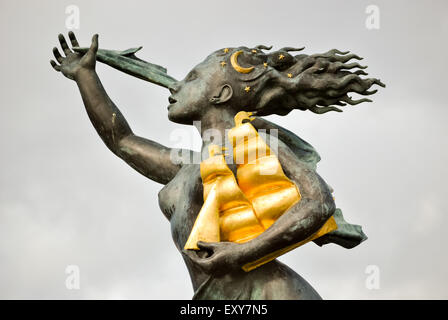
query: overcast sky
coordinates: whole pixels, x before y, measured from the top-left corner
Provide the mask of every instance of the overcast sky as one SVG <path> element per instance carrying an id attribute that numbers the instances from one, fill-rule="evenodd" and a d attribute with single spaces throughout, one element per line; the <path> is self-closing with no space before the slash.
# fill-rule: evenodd
<path id="1" fill-rule="evenodd" d="M 59 32 L 67 33 L 65 9 L 69 5 L 77 5 L 80 11 L 80 29 L 75 31 L 82 46 L 88 46 L 93 33 L 99 33 L 100 47 L 120 50 L 142 45 L 141 58 L 167 67 L 169 74 L 179 79 L 210 53 L 219 48 L 244 45 L 305 46 L 307 55 L 334 48 L 353 51 L 363 57 L 370 75 L 380 78 L 388 86 L 373 96 L 374 102 L 346 108 L 345 112 L 319 115 L 296 110 L 285 117 L 272 116 L 268 118 L 288 128 L 313 145 L 322 156 L 317 172 L 335 189 L 336 202 L 349 222 L 362 225 L 369 239 L 351 251 L 332 244 L 321 248 L 310 242 L 280 258 L 311 283 L 324 299 L 383 299 L 448 298 L 447 215 L 446 203 L 447 193 L 447 67 L 448 1 L 197 1 L 10 1 L 0 0 L 1 45 L 0 108 L 0 298 L 75 299 L 84 298 L 191 299 L 193 292 L 187 270 L 171 239 L 170 226 L 158 208 L 157 195 L 162 186 L 139 175 L 107 149 L 90 124 L 75 83 L 52 70 L 49 63 Z M 199 137 L 192 128 L 170 123 L 167 117 L 168 91 L 99 64 L 97 70 L 107 91 L 124 114 L 135 133 L 169 146 L 175 145 L 170 136 L 174 129 L 183 128 L 191 139 L 183 147 L 200 148 Z M 68 290 L 65 285 L 67 265 L 77 265 L 80 269 L 80 290 Z M 366 29 L 366 6 L 376 4 L 380 11 L 380 29 Z M 377 266 L 380 274 L 379 289 L 369 289 L 366 284 L 368 266 Z"/>

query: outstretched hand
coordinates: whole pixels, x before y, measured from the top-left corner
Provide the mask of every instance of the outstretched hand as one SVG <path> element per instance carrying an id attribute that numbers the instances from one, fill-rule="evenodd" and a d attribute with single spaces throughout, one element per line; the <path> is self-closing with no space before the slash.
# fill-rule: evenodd
<path id="1" fill-rule="evenodd" d="M 59 34 L 58 38 L 65 56 L 61 55 L 57 47 L 53 47 L 53 53 L 59 65 L 53 59 L 50 62 L 52 66 L 56 71 L 61 72 L 66 77 L 74 81 L 82 70 L 95 70 L 96 59 L 96 55 L 98 48 L 98 35 L 96 34 L 93 36 L 91 45 L 88 51 L 84 54 L 75 52 L 70 49 L 63 35 Z M 72 47 L 80 47 L 77 40 L 72 30 L 68 34 Z"/>
<path id="2" fill-rule="evenodd" d="M 199 241 L 197 244 L 200 249 L 205 251 L 208 253 L 208 257 L 202 258 L 193 250 L 183 250 L 183 253 L 197 265 L 201 269 L 208 274 L 224 274 L 239 270 L 241 270 L 244 263 L 244 257 L 247 253 L 244 244 L 240 244 L 232 242 L 203 242 Z"/>

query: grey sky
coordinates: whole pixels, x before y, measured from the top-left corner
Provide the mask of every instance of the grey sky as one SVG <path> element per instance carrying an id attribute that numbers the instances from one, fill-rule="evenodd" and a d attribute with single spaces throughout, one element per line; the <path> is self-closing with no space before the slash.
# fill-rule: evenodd
<path id="1" fill-rule="evenodd" d="M 76 32 L 81 45 L 89 45 L 92 34 L 99 33 L 100 48 L 121 49 L 144 45 L 138 57 L 167 67 L 170 74 L 179 79 L 210 53 L 219 48 L 243 45 L 306 46 L 305 53 L 323 52 L 333 48 L 352 51 L 363 57 L 370 75 L 380 78 L 388 86 L 373 97 L 374 102 L 346 108 L 344 113 L 317 115 L 308 112 L 294 111 L 286 117 L 273 116 L 268 119 L 287 127 L 312 144 L 322 156 L 317 172 L 335 189 L 336 202 L 348 221 L 362 225 L 369 239 L 351 251 L 334 245 L 322 247 L 309 243 L 281 258 L 314 286 L 325 299 L 343 299 L 448 298 L 448 261 L 444 226 L 448 225 L 444 207 L 447 194 L 447 120 L 446 98 L 448 3 L 444 1 L 118 1 L 0 1 L 2 78 L 1 85 L 0 150 L 0 298 L 60 298 L 64 299 L 101 298 L 190 299 L 193 293 L 187 270 L 171 239 L 169 224 L 158 209 L 157 194 L 162 186 L 139 175 L 106 149 L 89 122 L 75 83 L 54 72 L 49 64 L 59 31 L 65 33 L 66 6 L 72 4 L 80 7 L 80 29 Z M 109 94 L 123 112 L 135 133 L 169 146 L 174 145 L 169 133 L 180 127 L 191 133 L 191 148 L 199 148 L 198 136 L 190 127 L 182 127 L 168 121 L 166 113 L 168 91 L 99 64 L 97 70 Z M 79 265 L 81 273 L 81 290 L 67 290 L 65 268 L 72 264 Z M 371 3 L 380 8 L 380 30 L 367 30 L 365 9 Z M 365 285 L 367 265 L 377 265 L 380 271 L 380 290 L 368 290 Z"/>

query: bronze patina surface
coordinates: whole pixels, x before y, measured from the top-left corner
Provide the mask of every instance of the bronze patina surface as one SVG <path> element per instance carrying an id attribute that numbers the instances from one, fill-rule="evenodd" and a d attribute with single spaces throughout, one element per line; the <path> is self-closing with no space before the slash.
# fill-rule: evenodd
<path id="1" fill-rule="evenodd" d="M 52 49 L 56 60 L 51 62 L 52 67 L 77 84 L 90 120 L 107 147 L 116 155 L 149 179 L 165 185 L 159 193 L 159 206 L 171 225 L 172 237 L 187 266 L 193 285 L 195 299 L 320 299 L 318 293 L 301 277 L 290 268 L 274 259 L 267 263 L 264 259 L 278 255 L 310 240 L 319 245 L 334 243 L 350 249 L 366 239 L 360 226 L 349 224 L 343 218 L 341 210 L 336 208 L 331 189 L 315 170 L 320 157 L 312 146 L 290 131 L 262 118 L 270 114 L 286 115 L 295 109 L 321 114 L 331 111 L 342 111 L 341 107 L 371 101 L 365 98 L 354 100 L 348 94 L 372 95 L 377 91 L 369 89 L 374 85 L 385 86 L 377 78 L 365 78 L 364 66 L 350 60 L 361 60 L 357 55 L 334 49 L 321 54 L 290 54 L 303 49 L 287 47 L 271 52 L 271 48 L 261 45 L 253 48 L 241 47 L 218 49 L 193 68 L 183 80 L 177 81 L 168 75 L 165 68 L 139 59 L 134 55 L 139 48 L 120 51 L 98 49 L 98 36 L 94 35 L 90 48 L 80 48 L 74 34 L 70 32 L 71 49 L 62 34 L 58 36 L 63 54 L 56 48 Z M 296 201 L 288 201 L 289 206 L 279 214 L 266 205 L 256 205 L 261 198 L 259 193 L 253 192 L 254 185 L 264 185 L 233 163 L 224 163 L 227 180 L 232 185 L 230 194 L 249 200 L 246 207 L 266 214 L 260 222 L 263 230 L 247 241 L 234 241 L 230 232 L 224 234 L 227 241 L 201 242 L 193 243 L 199 250 L 184 249 L 199 213 L 205 204 L 204 200 L 217 194 L 219 188 L 211 185 L 210 190 L 206 190 L 206 175 L 201 176 L 200 164 L 187 160 L 199 156 L 189 149 L 181 152 L 189 156 L 173 162 L 172 154 L 178 152 L 153 141 L 135 135 L 120 111 L 107 94 L 95 70 L 97 60 L 126 73 L 170 89 L 168 119 L 176 123 L 192 125 L 200 120 L 199 131 L 204 141 L 200 158 L 203 162 L 210 157 L 221 156 L 215 151 L 224 147 L 207 138 L 207 129 L 219 132 L 223 138 L 235 124 L 234 118 L 240 111 L 253 112 L 257 116 L 249 123 L 258 131 L 267 130 L 265 142 L 270 148 L 274 142 L 277 147 L 274 161 L 278 161 L 283 175 L 278 176 L 288 192 L 295 192 Z M 317 234 L 331 218 L 337 225 L 337 230 Z M 216 240 L 221 237 L 219 227 L 212 230 Z M 268 134 L 271 129 L 277 129 L 277 137 Z M 230 231 L 238 230 L 231 226 Z"/>

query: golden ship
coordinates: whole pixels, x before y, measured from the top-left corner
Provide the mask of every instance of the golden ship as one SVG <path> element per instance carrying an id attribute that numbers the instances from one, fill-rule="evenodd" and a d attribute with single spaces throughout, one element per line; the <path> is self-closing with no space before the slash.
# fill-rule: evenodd
<path id="1" fill-rule="evenodd" d="M 272 225 L 285 212 L 300 201 L 301 197 L 299 187 L 285 175 L 278 159 L 250 122 L 252 113 L 242 111 L 235 116 L 235 127 L 230 130 L 228 135 L 233 147 L 233 159 L 237 166 L 236 178 L 226 162 L 223 148 L 213 144 L 209 146 L 209 158 L 200 163 L 200 172 L 203 183 L 203 191 L 204 203 L 200 211 L 184 248 L 198 250 L 197 241 L 212 242 L 227 241 L 241 243 L 249 241 L 257 237 Z M 337 229 L 337 224 L 332 216 L 320 229 L 308 238 L 300 242 L 274 252 L 256 261 L 244 265 L 243 270 L 249 271 L 289 251 L 332 231 Z"/>

